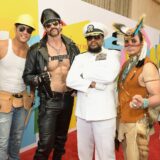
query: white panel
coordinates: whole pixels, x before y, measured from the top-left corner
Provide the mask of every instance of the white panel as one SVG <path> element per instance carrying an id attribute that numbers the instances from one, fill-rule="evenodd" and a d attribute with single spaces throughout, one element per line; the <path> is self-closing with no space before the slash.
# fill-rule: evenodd
<path id="1" fill-rule="evenodd" d="M 112 25 L 115 21 L 116 22 L 122 23 L 130 27 L 135 27 L 136 22 L 130 19 L 120 15 L 106 10 L 101 8 L 85 2 L 80 0 L 39 0 L 39 20 L 43 9 L 47 8 L 51 8 L 60 14 L 61 17 L 63 21 L 67 24 L 77 23 L 78 22 L 87 20 L 94 21 L 102 22 L 102 23 L 106 24 L 109 29 L 110 32 L 112 32 Z M 159 42 L 159 34 L 160 34 L 159 30 L 146 26 L 145 30 L 149 36 L 149 37 L 151 41 L 152 45 L 158 44 Z M 40 31 L 41 36 L 43 32 L 43 28 L 41 24 L 40 24 L 41 25 L 39 27 Z"/>

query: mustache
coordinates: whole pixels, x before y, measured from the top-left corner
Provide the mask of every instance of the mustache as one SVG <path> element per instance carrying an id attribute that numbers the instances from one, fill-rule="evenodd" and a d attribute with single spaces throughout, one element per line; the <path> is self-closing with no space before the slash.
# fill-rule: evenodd
<path id="1" fill-rule="evenodd" d="M 92 45 L 92 44 L 95 45 L 93 44 L 100 45 L 98 43 L 93 41 L 94 42 L 89 43 Z"/>
<path id="2" fill-rule="evenodd" d="M 51 28 L 50 32 L 54 31 L 52 30 L 57 30 L 59 33 L 59 29 L 52 27 L 54 28 Z"/>

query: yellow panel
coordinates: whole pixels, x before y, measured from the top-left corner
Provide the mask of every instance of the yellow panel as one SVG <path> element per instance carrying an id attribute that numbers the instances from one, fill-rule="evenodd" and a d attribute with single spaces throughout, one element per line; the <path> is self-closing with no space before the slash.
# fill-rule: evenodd
<path id="1" fill-rule="evenodd" d="M 0 30 L 5 30 L 10 32 L 10 36 L 13 37 L 14 35 L 14 20 L 21 14 L 28 14 L 32 15 L 35 21 L 35 25 L 37 29 L 38 27 L 38 0 L 25 0 L 27 1 L 21 0 L 5 0 L 0 2 Z M 36 35 L 38 34 L 38 30 L 37 30 L 32 34 Z"/>
<path id="2" fill-rule="evenodd" d="M 150 58 L 156 65 L 158 62 L 158 60 L 155 53 L 155 48 L 153 46 L 150 50 Z"/>
<path id="3" fill-rule="evenodd" d="M 74 98 L 74 105 L 71 118 L 70 125 L 69 129 L 74 129 L 76 126 L 76 118 L 75 114 L 76 104 L 75 106 L 76 102 L 76 98 Z"/>
<path id="4" fill-rule="evenodd" d="M 63 27 L 63 33 L 72 39 L 78 46 L 81 52 L 83 52 L 87 50 L 86 40 L 85 39 L 83 35 L 83 28 L 85 24 L 89 23 L 89 21 L 84 21 L 79 23 L 68 25 Z"/>
<path id="5" fill-rule="evenodd" d="M 160 44 L 158 44 L 157 47 L 156 53 L 158 61 L 158 66 L 160 69 Z"/>

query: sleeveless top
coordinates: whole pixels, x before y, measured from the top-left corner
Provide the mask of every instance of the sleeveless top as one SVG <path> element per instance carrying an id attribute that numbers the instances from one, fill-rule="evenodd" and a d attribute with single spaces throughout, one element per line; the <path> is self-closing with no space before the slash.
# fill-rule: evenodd
<path id="1" fill-rule="evenodd" d="M 0 60 L 0 91 L 6 91 L 12 93 L 19 93 L 25 90 L 25 86 L 24 82 L 22 78 L 23 70 L 24 72 L 25 63 L 26 59 L 18 56 L 13 52 L 12 46 L 12 42 L 10 39 L 9 41 L 7 54 Z"/>

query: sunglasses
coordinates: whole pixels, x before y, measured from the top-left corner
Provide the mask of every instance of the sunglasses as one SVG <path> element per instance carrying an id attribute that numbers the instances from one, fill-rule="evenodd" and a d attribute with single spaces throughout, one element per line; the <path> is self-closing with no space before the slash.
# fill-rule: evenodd
<path id="1" fill-rule="evenodd" d="M 19 33 L 20 32 L 24 32 L 25 31 L 29 34 L 31 34 L 33 32 L 33 28 L 24 26 L 18 26 Z"/>
<path id="2" fill-rule="evenodd" d="M 46 23 L 44 26 L 44 27 L 49 29 L 49 27 L 50 29 L 52 25 L 57 26 L 59 25 L 59 21 L 52 21 L 54 22 Z"/>
<path id="3" fill-rule="evenodd" d="M 140 42 L 133 38 L 131 39 L 125 39 L 124 41 L 125 47 L 132 46 L 140 46 Z"/>
<path id="4" fill-rule="evenodd" d="M 87 41 L 91 41 L 92 39 L 96 40 L 100 40 L 101 39 L 101 35 L 98 35 L 94 36 L 88 36 L 86 37 Z"/>

